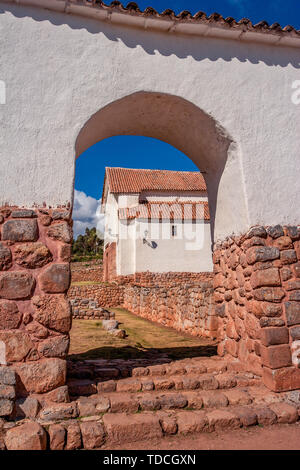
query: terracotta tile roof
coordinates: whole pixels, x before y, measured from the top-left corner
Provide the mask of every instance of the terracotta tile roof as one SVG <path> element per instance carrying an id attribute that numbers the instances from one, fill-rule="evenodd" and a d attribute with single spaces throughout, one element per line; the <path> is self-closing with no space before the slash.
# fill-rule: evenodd
<path id="1" fill-rule="evenodd" d="M 136 218 L 151 219 L 156 219 L 163 220 L 161 219 L 192 220 L 210 220 L 210 218 L 208 202 L 204 201 L 200 202 L 189 201 L 185 202 L 167 202 L 157 201 L 143 204 L 130 208 L 119 208 L 119 220 L 128 220 Z"/>
<path id="2" fill-rule="evenodd" d="M 205 12 L 199 11 L 193 15 L 189 11 L 185 10 L 177 15 L 175 13 L 172 9 L 167 9 L 161 13 L 157 12 L 153 7 L 147 7 L 143 12 L 135 2 L 129 2 L 126 7 L 119 1 L 113 1 L 109 4 L 107 4 L 101 0 L 85 0 L 84 4 L 96 8 L 110 12 L 122 13 L 134 16 L 166 20 L 170 20 L 175 24 L 182 23 L 215 25 L 224 29 L 234 29 L 239 30 L 242 32 L 249 32 L 281 35 L 282 36 L 289 36 L 300 37 L 300 30 L 296 30 L 293 26 L 289 25 L 283 27 L 277 22 L 270 25 L 265 21 L 261 21 L 255 25 L 247 18 L 243 18 L 238 21 L 231 17 L 224 17 L 218 13 L 213 13 L 209 16 L 204 13 Z M 79 0 L 71 0 L 70 3 L 76 4 Z"/>
<path id="3" fill-rule="evenodd" d="M 107 167 L 105 175 L 110 192 L 118 194 L 119 193 L 139 193 L 146 190 L 173 191 L 206 191 L 206 185 L 203 175 L 199 172 L 173 171 L 165 170 L 133 169 L 113 167 Z"/>

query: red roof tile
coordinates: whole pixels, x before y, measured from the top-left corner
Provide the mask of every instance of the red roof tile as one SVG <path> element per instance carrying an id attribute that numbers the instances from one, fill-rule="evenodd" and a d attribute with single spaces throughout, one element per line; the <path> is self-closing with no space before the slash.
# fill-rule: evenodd
<path id="1" fill-rule="evenodd" d="M 264 21 L 254 24 L 247 18 L 243 18 L 238 21 L 231 17 L 224 17 L 218 13 L 213 13 L 207 16 L 204 12 L 199 11 L 193 15 L 190 11 L 185 10 L 177 15 L 173 10 L 167 9 L 161 13 L 157 12 L 154 8 L 148 7 L 143 11 L 139 8 L 138 4 L 134 2 L 129 2 L 126 7 L 119 0 L 114 0 L 109 4 L 101 0 L 87 0 L 84 4 L 88 7 L 103 10 L 109 12 L 114 12 L 126 14 L 132 16 L 156 18 L 172 21 L 175 25 L 179 23 L 215 25 L 223 29 L 234 29 L 238 30 L 242 33 L 248 32 L 255 33 L 271 34 L 283 37 L 286 36 L 300 38 L 300 31 L 289 25 L 283 27 L 277 22 L 271 25 Z M 71 0 L 70 4 L 78 2 L 82 4 L 81 0 Z"/>
<path id="2" fill-rule="evenodd" d="M 203 175 L 199 172 L 176 171 L 162 170 L 138 169 L 133 169 L 113 167 L 107 167 L 105 176 L 107 179 L 109 190 L 113 193 L 139 193 L 146 190 L 173 191 L 206 191 L 206 185 Z"/>
<path id="3" fill-rule="evenodd" d="M 208 202 L 204 201 L 198 202 L 191 201 L 183 202 L 153 202 L 142 204 L 129 208 L 119 208 L 119 219 L 124 220 L 128 220 L 136 218 L 151 219 L 158 219 L 160 220 L 165 219 L 188 220 L 210 220 L 210 218 Z"/>

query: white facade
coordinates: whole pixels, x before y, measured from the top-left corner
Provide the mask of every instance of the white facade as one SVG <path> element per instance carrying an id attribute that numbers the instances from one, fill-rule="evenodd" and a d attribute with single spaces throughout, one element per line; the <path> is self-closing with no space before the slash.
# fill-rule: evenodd
<path id="1" fill-rule="evenodd" d="M 188 155 L 205 174 L 208 189 L 214 242 L 233 233 L 244 233 L 251 225 L 298 224 L 300 220 L 299 150 L 300 146 L 300 109 L 292 98 L 295 91 L 294 85 L 299 78 L 300 60 L 300 45 L 299 34 L 251 31 L 205 24 L 199 26 L 183 22 L 175 26 L 171 20 L 137 18 L 133 15 L 94 8 L 82 2 L 55 0 L 32 0 L 0 1 L 1 51 L 1 79 L 6 85 L 6 104 L 0 104 L 1 131 L 0 136 L 0 206 L 6 204 L 26 207 L 72 205 L 74 185 L 75 158 L 94 143 L 111 136 L 123 134 L 151 136 L 166 141 Z"/>
<path id="2" fill-rule="evenodd" d="M 200 220 L 194 221 L 188 219 L 183 221 L 178 219 L 173 220 L 167 219 L 147 219 L 139 217 L 130 220 L 123 220 L 119 218 L 119 208 L 138 207 L 140 194 L 112 194 L 109 190 L 106 195 L 106 202 L 103 208 L 105 215 L 105 228 L 104 247 L 113 242 L 116 242 L 116 257 L 117 275 L 126 275 L 147 271 L 159 273 L 168 272 L 211 272 L 213 268 L 212 262 L 211 231 L 209 221 Z M 209 200 L 206 195 L 201 192 L 176 192 L 144 191 L 143 198 L 150 202 L 160 202 L 163 208 L 164 203 L 188 202 L 186 201 L 200 202 Z"/>

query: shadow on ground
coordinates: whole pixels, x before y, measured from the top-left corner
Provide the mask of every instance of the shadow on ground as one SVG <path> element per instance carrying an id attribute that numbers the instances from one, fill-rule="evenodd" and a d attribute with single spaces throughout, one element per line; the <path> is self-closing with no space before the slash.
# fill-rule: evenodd
<path id="1" fill-rule="evenodd" d="M 155 359 L 155 364 L 160 357 L 163 363 L 166 358 L 174 360 L 204 356 L 209 357 L 217 355 L 217 345 L 203 345 L 191 347 L 156 348 L 147 348 L 137 345 L 136 347 L 132 346 L 126 346 L 117 348 L 108 346 L 91 349 L 79 354 L 72 354 L 68 356 L 68 359 L 73 361 L 91 359 L 105 359 L 109 360 L 116 359 L 144 359 L 148 360 Z"/>

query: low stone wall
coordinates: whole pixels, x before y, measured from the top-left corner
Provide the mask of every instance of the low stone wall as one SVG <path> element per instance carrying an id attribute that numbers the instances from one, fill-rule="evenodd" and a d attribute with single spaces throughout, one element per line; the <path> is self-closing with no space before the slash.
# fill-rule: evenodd
<path id="1" fill-rule="evenodd" d="M 115 316 L 114 312 L 110 312 L 110 311 L 104 308 L 100 307 L 98 301 L 93 300 L 95 299 L 76 297 L 78 298 L 71 299 L 70 302 L 72 310 L 72 314 L 73 318 L 80 319 L 95 319 L 106 320 L 113 319 Z"/>
<path id="2" fill-rule="evenodd" d="M 98 318 L 95 309 L 108 308 L 122 305 L 124 300 L 124 288 L 115 284 L 97 284 L 99 285 L 71 286 L 68 292 L 68 297 L 72 304 L 74 299 L 77 303 L 84 301 L 79 306 L 73 305 L 73 315 L 78 318 L 83 315 L 92 318 L 93 309 L 96 315 L 95 318 Z M 77 307 L 80 310 L 77 312 Z M 84 313 L 86 311 L 89 313 Z"/>
<path id="3" fill-rule="evenodd" d="M 203 282 L 197 285 L 184 284 L 168 287 L 145 287 L 136 285 L 125 287 L 124 294 L 124 307 L 130 311 L 142 317 L 161 324 L 195 336 L 216 337 L 216 332 L 218 323 L 212 304 L 213 287 L 212 282 Z"/>
<path id="4" fill-rule="evenodd" d="M 142 272 L 136 273 L 132 275 L 122 276 L 117 276 L 112 280 L 120 285 L 128 284 L 141 286 L 146 287 L 158 287 L 156 286 L 165 287 L 178 286 L 184 283 L 196 285 L 200 283 L 213 280 L 214 274 L 209 272 L 196 273 L 188 272 L 175 272 L 155 273 L 147 271 L 148 272 Z"/>
<path id="5" fill-rule="evenodd" d="M 71 274 L 72 282 L 88 281 L 95 282 L 103 282 L 103 265 L 101 260 L 90 260 L 92 261 L 80 262 L 71 262 Z"/>

